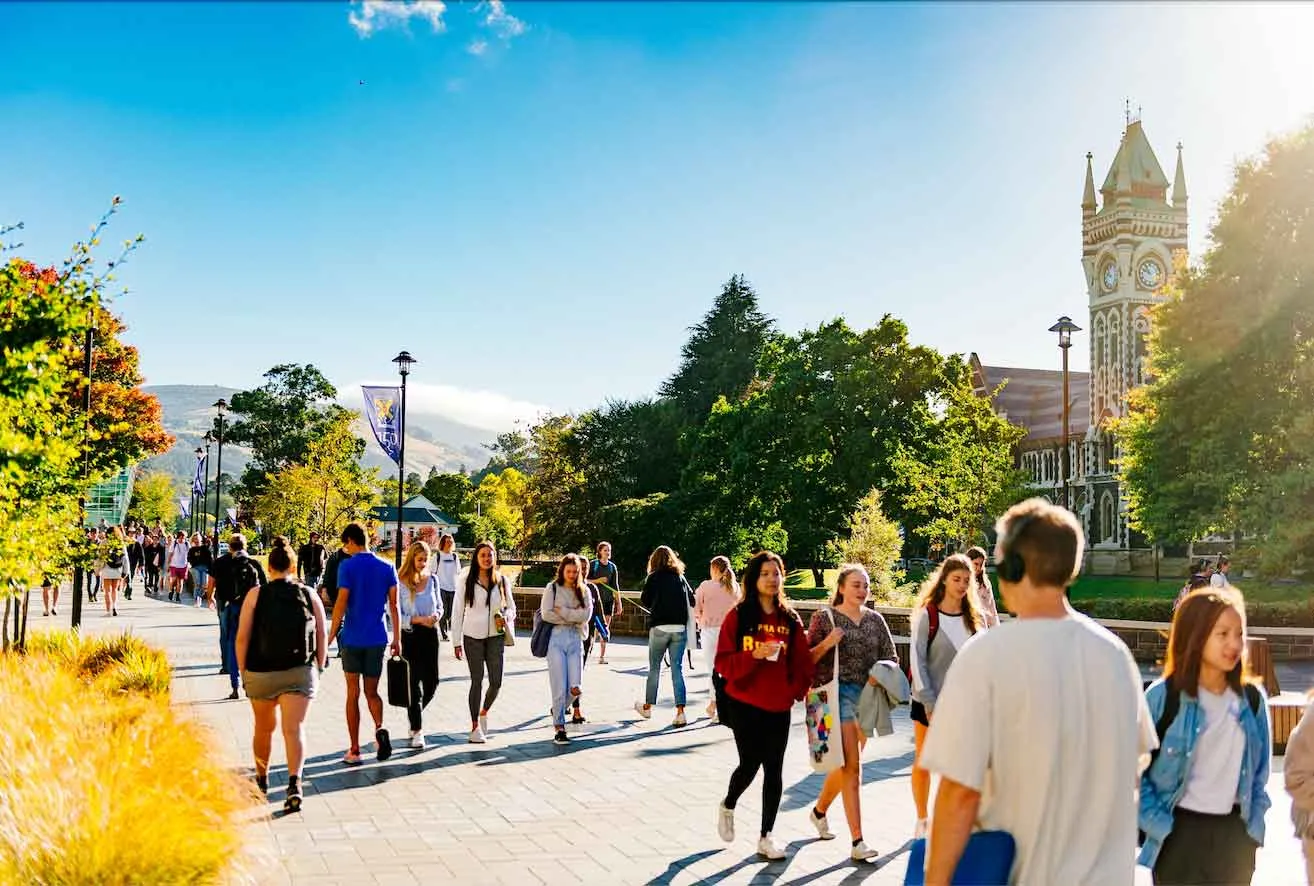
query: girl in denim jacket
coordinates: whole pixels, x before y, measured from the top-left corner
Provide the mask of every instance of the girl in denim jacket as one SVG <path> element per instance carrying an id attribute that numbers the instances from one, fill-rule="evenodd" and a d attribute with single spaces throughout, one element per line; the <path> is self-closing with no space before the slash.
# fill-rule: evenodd
<path id="1" fill-rule="evenodd" d="M 1249 884 L 1254 873 L 1256 852 L 1264 839 L 1264 816 L 1271 804 L 1266 790 L 1271 754 L 1268 712 L 1262 691 L 1246 682 L 1244 602 L 1238 592 L 1210 588 L 1189 593 L 1174 614 L 1163 678 L 1147 689 L 1147 705 L 1159 728 L 1160 746 L 1141 780 L 1139 825 L 1145 836 L 1139 863 L 1153 868 L 1155 884 Z M 1177 712 L 1166 724 L 1165 709 L 1171 715 L 1170 693 L 1177 693 Z"/>

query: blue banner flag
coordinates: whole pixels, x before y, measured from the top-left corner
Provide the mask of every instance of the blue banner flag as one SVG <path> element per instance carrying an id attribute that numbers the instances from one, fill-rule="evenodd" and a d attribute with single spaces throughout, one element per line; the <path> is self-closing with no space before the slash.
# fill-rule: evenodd
<path id="1" fill-rule="evenodd" d="M 192 487 L 193 494 L 200 496 L 204 493 L 207 455 L 202 455 L 197 461 Z"/>
<path id="2" fill-rule="evenodd" d="M 180 497 L 179 501 L 183 518 L 190 518 L 190 503 L 188 499 L 184 497 Z"/>
<path id="3" fill-rule="evenodd" d="M 389 458 L 400 465 L 400 389 L 396 387 L 362 387 L 366 407 L 365 411 L 380 447 Z"/>

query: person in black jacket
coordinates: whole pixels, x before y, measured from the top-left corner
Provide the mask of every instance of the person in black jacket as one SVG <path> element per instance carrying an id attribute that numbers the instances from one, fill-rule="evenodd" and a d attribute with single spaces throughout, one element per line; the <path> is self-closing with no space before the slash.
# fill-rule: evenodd
<path id="1" fill-rule="evenodd" d="M 656 702 L 663 656 L 669 650 L 671 658 L 676 714 L 672 725 L 678 727 L 688 725 L 685 713 L 686 693 L 683 672 L 685 650 L 690 639 L 688 635 L 691 608 L 694 601 L 693 592 L 684 576 L 685 567 L 673 550 L 665 545 L 658 547 L 651 556 L 640 602 L 649 611 L 649 669 L 644 703 L 635 702 L 635 710 L 645 719 L 650 718 L 652 705 Z"/>
<path id="2" fill-rule="evenodd" d="M 297 555 L 297 568 L 298 576 L 309 586 L 313 588 L 317 587 L 324 572 L 325 562 L 327 553 L 325 546 L 321 543 L 318 532 L 310 532 L 308 543 L 301 545 Z"/>

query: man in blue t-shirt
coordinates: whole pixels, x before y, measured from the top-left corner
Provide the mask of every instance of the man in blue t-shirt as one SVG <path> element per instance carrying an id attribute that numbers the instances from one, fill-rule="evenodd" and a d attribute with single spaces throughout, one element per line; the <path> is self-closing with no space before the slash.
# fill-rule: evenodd
<path id="1" fill-rule="evenodd" d="M 359 523 L 349 523 L 340 536 L 345 556 L 338 568 L 338 590 L 328 639 L 337 637 L 347 688 L 346 713 L 350 744 L 344 763 L 357 766 L 361 762 L 359 741 L 361 684 L 363 680 L 365 698 L 374 721 L 377 755 L 381 762 L 391 757 L 391 746 L 388 731 L 383 726 L 383 702 L 377 690 L 383 667 L 384 653 L 389 644 L 388 629 L 384 619 L 385 607 L 393 624 L 392 656 L 400 656 L 399 619 L 396 570 L 393 565 L 368 550 L 365 531 Z"/>

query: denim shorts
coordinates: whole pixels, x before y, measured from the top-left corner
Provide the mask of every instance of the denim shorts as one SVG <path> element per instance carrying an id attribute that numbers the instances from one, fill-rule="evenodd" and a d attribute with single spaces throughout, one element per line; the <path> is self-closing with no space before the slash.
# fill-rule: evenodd
<path id="1" fill-rule="evenodd" d="M 347 673 L 359 674 L 366 678 L 377 679 L 382 676 L 384 656 L 386 645 L 372 646 L 353 646 L 340 644 L 339 648 L 343 671 Z"/>
<path id="2" fill-rule="evenodd" d="M 864 683 L 839 682 L 839 706 L 841 723 L 846 722 L 852 722 L 858 720 L 858 711 L 860 698 L 864 687 Z"/>

